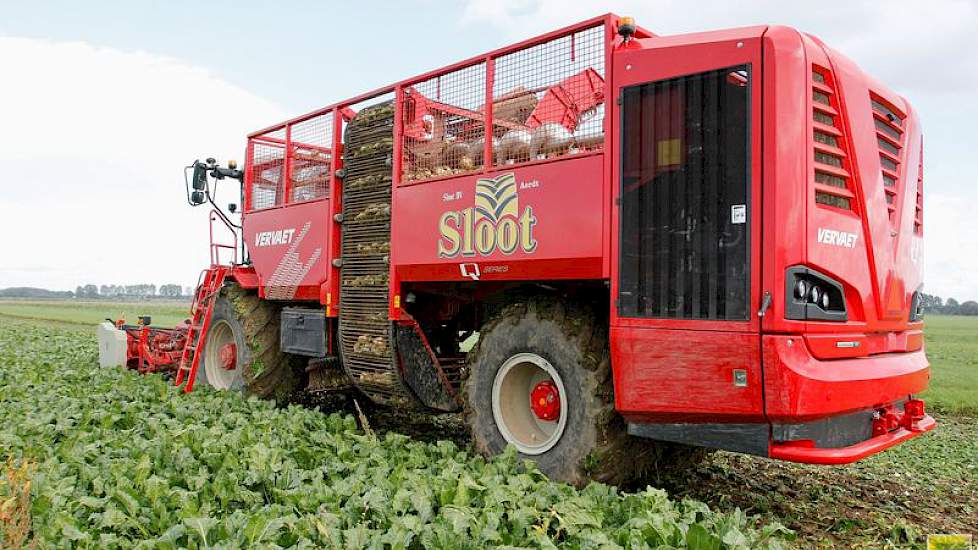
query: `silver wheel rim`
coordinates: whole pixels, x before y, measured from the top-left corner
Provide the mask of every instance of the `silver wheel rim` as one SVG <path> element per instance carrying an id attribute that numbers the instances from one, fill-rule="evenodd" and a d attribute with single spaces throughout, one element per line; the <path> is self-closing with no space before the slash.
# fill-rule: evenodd
<path id="1" fill-rule="evenodd" d="M 496 373 L 492 388 L 492 411 L 495 423 L 504 439 L 511 444 L 521 453 L 527 455 L 539 455 L 553 448 L 558 442 L 565 428 L 567 419 L 567 397 L 561 377 L 548 361 L 536 354 L 530 353 L 519 353 L 507 360 Z M 538 418 L 530 406 L 530 393 L 537 384 L 547 380 L 551 380 L 559 392 L 560 410 L 558 420 L 548 421 Z"/>
<path id="2" fill-rule="evenodd" d="M 229 370 L 224 368 L 220 355 L 221 349 L 224 345 L 235 342 L 233 331 L 229 323 L 224 320 L 218 320 L 209 327 L 204 353 L 204 367 L 208 384 L 214 388 L 220 390 L 232 389 L 239 376 L 237 365 L 235 369 Z"/>

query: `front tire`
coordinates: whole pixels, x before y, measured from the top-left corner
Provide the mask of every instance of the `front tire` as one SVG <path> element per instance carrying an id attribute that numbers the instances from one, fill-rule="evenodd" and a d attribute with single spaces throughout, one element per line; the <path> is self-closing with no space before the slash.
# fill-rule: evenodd
<path id="1" fill-rule="evenodd" d="M 542 471 L 552 478 L 581 486 L 592 480 L 617 485 L 625 485 L 674 466 L 687 467 L 691 459 L 704 456 L 703 450 L 628 436 L 624 422 L 614 409 L 613 384 L 607 340 L 607 323 L 588 309 L 569 306 L 557 300 L 533 299 L 507 306 L 483 327 L 477 347 L 469 354 L 469 373 L 465 385 L 465 413 L 476 449 L 485 456 L 497 454 L 511 443 L 524 458 L 534 460 Z M 556 412 L 542 401 L 536 409 L 530 402 L 531 393 L 537 399 L 560 395 Z"/>
<path id="2" fill-rule="evenodd" d="M 291 355 L 281 352 L 279 348 L 280 307 L 233 283 L 223 287 L 216 299 L 195 383 L 204 383 L 218 390 L 243 391 L 248 394 L 284 402 L 301 386 L 296 359 Z M 226 369 L 226 356 L 222 362 L 221 348 L 230 343 L 234 345 L 234 369 Z"/>

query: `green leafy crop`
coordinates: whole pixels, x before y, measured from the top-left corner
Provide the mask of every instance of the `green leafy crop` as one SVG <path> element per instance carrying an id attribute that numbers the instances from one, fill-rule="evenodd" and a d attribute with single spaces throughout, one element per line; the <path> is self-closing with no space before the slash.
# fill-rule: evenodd
<path id="1" fill-rule="evenodd" d="M 315 548 L 483 548 L 487 547 L 580 548 L 779 548 L 791 534 L 778 524 L 759 526 L 738 510 L 720 514 L 695 501 L 672 502 L 664 492 L 653 488 L 630 495 L 597 483 L 580 490 L 550 480 L 510 452 L 490 462 L 471 455 L 448 442 L 429 444 L 391 433 L 379 439 L 362 434 L 352 417 L 295 407 L 279 408 L 268 402 L 199 388 L 189 395 L 178 393 L 168 380 L 117 369 L 99 369 L 92 334 L 0 321 L 0 460 L 7 455 L 36 463 L 32 481 L 33 535 L 41 548 Z"/>

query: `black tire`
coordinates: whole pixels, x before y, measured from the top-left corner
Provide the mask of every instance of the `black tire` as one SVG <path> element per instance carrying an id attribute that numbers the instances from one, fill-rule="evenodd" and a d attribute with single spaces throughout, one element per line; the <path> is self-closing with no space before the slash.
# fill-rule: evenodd
<path id="1" fill-rule="evenodd" d="M 500 453 L 508 444 L 496 423 L 492 409 L 492 389 L 496 374 L 508 359 L 520 353 L 535 354 L 548 361 L 560 376 L 566 393 L 567 419 L 562 433 L 554 446 L 541 454 L 520 456 L 534 461 L 550 478 L 581 486 L 592 480 L 622 486 L 642 480 L 649 480 L 665 468 L 686 467 L 706 454 L 705 450 L 627 436 L 624 420 L 614 410 L 613 386 L 607 340 L 607 323 L 587 309 L 567 305 L 557 300 L 536 298 L 511 304 L 505 307 L 482 328 L 477 346 L 470 352 L 468 375 L 464 388 L 466 421 L 471 430 L 474 445 L 479 452 L 488 456 Z"/>
<path id="2" fill-rule="evenodd" d="M 301 385 L 300 371 L 296 358 L 279 350 L 280 307 L 275 303 L 260 299 L 255 293 L 247 291 L 234 283 L 223 286 L 216 299 L 210 325 L 214 327 L 222 321 L 230 327 L 236 348 L 236 368 L 240 374 L 230 389 L 281 402 L 286 402 Z M 212 385 L 207 379 L 207 351 L 205 343 L 197 373 L 196 384 L 202 383 Z"/>

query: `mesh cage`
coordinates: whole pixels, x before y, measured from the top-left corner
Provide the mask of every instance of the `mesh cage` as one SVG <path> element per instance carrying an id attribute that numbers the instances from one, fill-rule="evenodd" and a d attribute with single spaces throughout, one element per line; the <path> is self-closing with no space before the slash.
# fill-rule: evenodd
<path id="1" fill-rule="evenodd" d="M 499 165 L 551 158 L 585 151 L 600 150 L 604 144 L 603 123 L 604 117 L 605 31 L 603 26 L 595 26 L 499 57 L 495 61 L 493 86 L 493 135 L 498 140 L 495 144 L 494 164 Z"/>
<path id="2" fill-rule="evenodd" d="M 252 142 L 252 155 L 250 167 L 251 178 L 250 199 L 250 209 L 254 210 L 271 207 L 280 204 L 284 189 L 283 173 L 284 169 L 285 149 L 284 145 L 263 141 L 259 138 L 254 138 Z"/>
<path id="3" fill-rule="evenodd" d="M 250 139 L 251 155 L 249 168 L 250 180 L 250 209 L 254 210 L 309 201 L 328 196 L 333 156 L 333 111 L 328 111 L 286 125 Z"/>
<path id="4" fill-rule="evenodd" d="M 402 181 L 410 181 L 471 172 L 483 167 L 484 106 L 486 95 L 486 64 L 480 63 L 475 65 L 434 77 L 404 89 L 401 105 L 402 127 Z"/>
<path id="5" fill-rule="evenodd" d="M 333 111 L 295 123 L 291 128 L 289 144 L 290 151 L 289 204 L 317 199 L 326 196 L 329 190 L 329 181 L 332 157 L 333 125 Z"/>
<path id="6" fill-rule="evenodd" d="M 400 101 L 401 131 L 401 181 L 408 182 L 467 173 L 494 167 L 601 150 L 604 144 L 605 57 L 606 39 L 604 25 L 597 25 L 492 58 L 493 70 L 488 72 L 486 63 L 480 63 L 435 76 L 405 88 Z M 491 100 L 492 129 L 489 148 L 494 161 L 486 164 L 486 105 Z"/>

